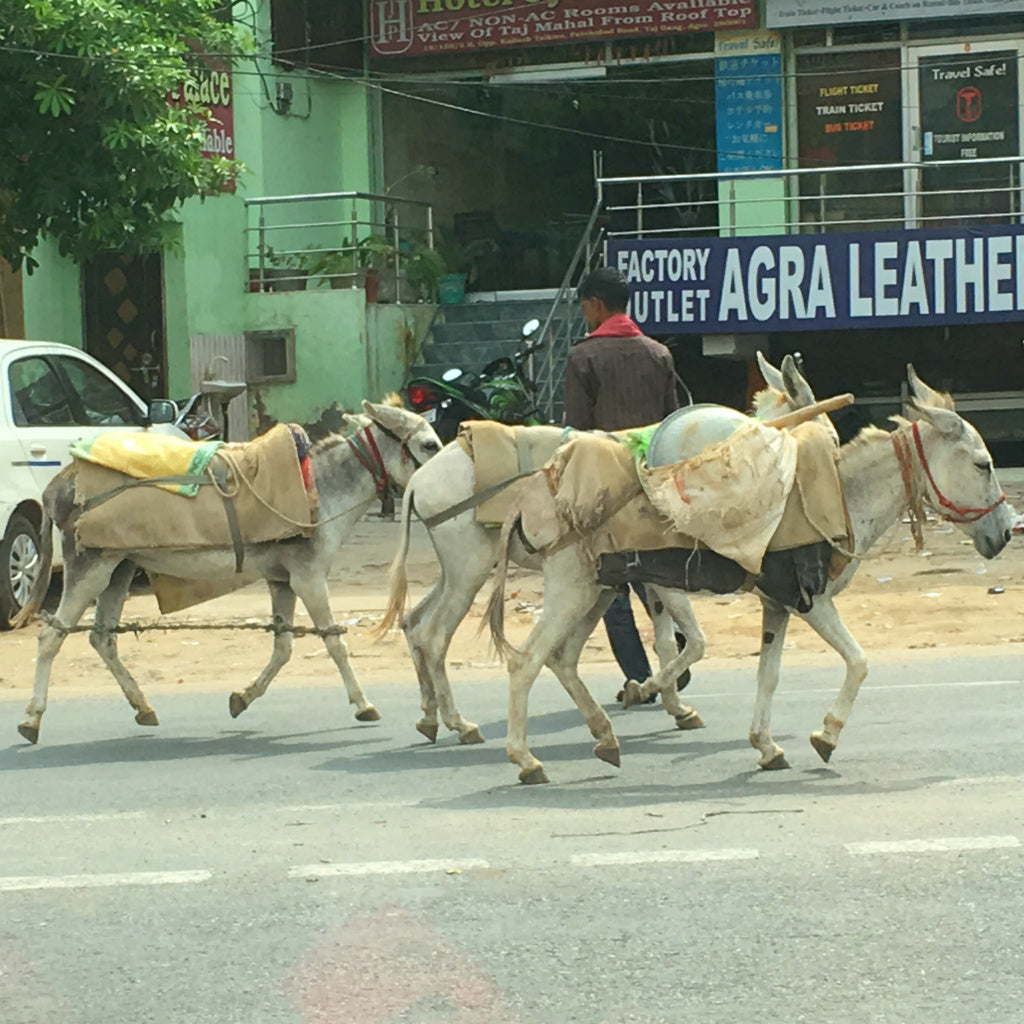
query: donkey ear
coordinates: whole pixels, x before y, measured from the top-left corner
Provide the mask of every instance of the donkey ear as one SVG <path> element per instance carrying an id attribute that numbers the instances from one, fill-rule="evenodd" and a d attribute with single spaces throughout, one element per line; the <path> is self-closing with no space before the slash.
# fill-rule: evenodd
<path id="1" fill-rule="evenodd" d="M 794 406 L 800 408 L 810 405 L 815 402 L 815 397 L 809 384 L 800 372 L 792 355 L 786 353 L 781 364 L 781 373 L 784 383 L 784 389 Z"/>
<path id="2" fill-rule="evenodd" d="M 962 436 L 966 429 L 963 419 L 954 410 L 926 405 L 915 398 L 907 398 L 905 405 L 916 414 L 912 418 L 924 420 L 936 428 L 943 436 L 952 441 L 956 441 Z"/>
<path id="3" fill-rule="evenodd" d="M 783 378 L 779 370 L 766 359 L 760 350 L 757 350 L 756 355 L 760 371 L 767 385 L 781 392 L 785 392 L 785 386 Z"/>
<path id="4" fill-rule="evenodd" d="M 383 427 L 404 438 L 408 436 L 410 432 L 409 413 L 405 410 L 394 406 L 372 403 L 364 399 L 362 403 L 364 412 L 374 421 Z"/>
<path id="5" fill-rule="evenodd" d="M 908 381 L 913 398 L 919 403 L 938 408 L 951 408 L 951 404 L 945 395 L 936 391 L 922 381 L 917 374 L 912 364 L 908 363 L 907 368 Z"/>

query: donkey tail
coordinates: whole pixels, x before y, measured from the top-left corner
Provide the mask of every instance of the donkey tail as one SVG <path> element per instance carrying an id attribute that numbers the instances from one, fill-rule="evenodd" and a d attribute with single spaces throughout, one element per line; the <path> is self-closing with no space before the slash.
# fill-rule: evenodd
<path id="1" fill-rule="evenodd" d="M 403 618 L 408 592 L 408 580 L 406 570 L 406 562 L 410 545 L 411 521 L 414 509 L 412 488 L 407 488 L 403 496 L 401 519 L 403 529 L 401 543 L 388 571 L 389 593 L 387 603 L 382 621 L 369 632 L 374 641 L 379 640 Z"/>
<path id="2" fill-rule="evenodd" d="M 510 539 L 512 531 L 518 524 L 521 516 L 517 509 L 513 511 L 502 524 L 497 560 L 497 570 L 490 598 L 480 625 L 481 633 L 485 625 L 490 629 L 493 644 L 499 658 L 505 659 L 515 652 L 515 648 L 506 638 L 504 630 L 504 594 L 508 568 Z"/>
<path id="3" fill-rule="evenodd" d="M 11 620 L 10 625 L 12 629 L 22 628 L 39 615 L 49 588 L 53 566 L 53 522 L 44 504 L 40 527 L 39 571 L 30 593 L 25 603 Z"/>

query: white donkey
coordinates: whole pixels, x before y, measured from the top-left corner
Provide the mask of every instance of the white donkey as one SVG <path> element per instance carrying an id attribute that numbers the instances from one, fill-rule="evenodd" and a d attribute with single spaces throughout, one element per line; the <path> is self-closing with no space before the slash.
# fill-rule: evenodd
<path id="1" fill-rule="evenodd" d="M 927 506 L 968 533 L 982 557 L 995 558 L 1009 540 L 1016 515 L 1006 502 L 987 449 L 979 433 L 955 412 L 951 398 L 926 387 L 908 366 L 914 421 L 899 420 L 892 433 L 870 426 L 841 448 L 838 469 L 852 530 L 852 561 L 804 610 L 782 601 L 763 575 L 751 581 L 762 603 L 762 644 L 757 675 L 757 693 L 748 740 L 760 753 L 758 765 L 768 770 L 789 767 L 783 750 L 770 733 L 771 703 L 778 681 L 786 628 L 791 614 L 797 613 L 844 659 L 845 679 L 824 720 L 823 728 L 811 734 L 810 741 L 823 761 L 830 759 L 867 671 L 866 656 L 840 618 L 832 599 L 849 583 L 860 559 L 905 510 Z M 541 667 L 557 652 L 562 652 L 560 679 L 572 695 L 597 743 L 593 753 L 609 763 L 618 764 L 618 742 L 606 713 L 588 692 L 574 667 L 584 640 L 610 598 L 598 583 L 594 559 L 579 541 L 561 546 L 543 560 L 544 595 L 543 614 L 520 651 L 510 647 L 502 632 L 504 574 L 501 570 L 488 614 L 496 644 L 510 659 L 510 711 L 506 748 L 524 783 L 547 782 L 542 763 L 529 751 L 526 738 L 528 693 Z M 674 697 L 673 679 L 703 655 L 705 641 L 680 580 L 680 589 L 658 588 L 659 596 L 687 638 L 684 650 L 630 696 L 635 700 L 659 689 L 664 700 Z M 506 538 L 518 520 L 513 510 L 502 529 Z"/>
<path id="2" fill-rule="evenodd" d="M 51 519 L 61 531 L 64 557 L 64 588 L 59 607 L 40 629 L 33 694 L 18 732 L 28 741 L 37 743 L 42 715 L 45 711 L 52 664 L 69 630 L 76 625 L 92 600 L 97 603 L 90 641 L 120 685 L 140 725 L 158 725 L 157 716 L 118 655 L 115 632 L 136 568 L 193 580 L 234 580 L 244 584 L 263 578 L 269 586 L 275 628 L 272 655 L 266 667 L 246 690 L 230 694 L 229 712 L 235 718 L 265 691 L 292 653 L 295 600 L 300 597 L 339 670 L 359 722 L 380 719 L 377 709 L 367 700 L 350 666 L 347 647 L 341 638 L 330 607 L 327 578 L 333 558 L 353 528 L 390 481 L 403 488 L 415 471 L 443 447 L 432 427 L 421 416 L 400 408 L 364 402 L 365 424 L 352 439 L 333 434 L 313 445 L 310 454 L 319 501 L 317 526 L 310 537 L 245 545 L 240 580 L 235 574 L 236 554 L 231 548 L 202 550 L 142 549 L 119 552 L 76 548 L 74 525 L 80 510 L 74 506 L 74 466 L 58 474 L 44 491 L 43 567 L 36 590 L 22 614 L 25 618 L 38 612 L 49 582 L 52 554 L 50 549 Z"/>
<path id="3" fill-rule="evenodd" d="M 411 479 L 402 504 L 403 538 L 390 570 L 390 597 L 383 621 L 375 632 L 380 636 L 400 620 L 420 684 L 422 715 L 415 728 L 433 742 L 438 733 L 438 710 L 447 729 L 457 732 L 461 744 L 484 742 L 477 725 L 463 718 L 456 707 L 446 669 L 446 655 L 455 631 L 499 559 L 499 530 L 476 523 L 473 506 L 474 460 L 454 441 Z M 789 354 L 776 369 L 758 352 L 758 360 L 768 388 L 757 396 L 755 414 L 765 420 L 814 403 L 814 394 Z M 440 567 L 440 578 L 414 608 L 403 616 L 407 592 L 406 562 L 412 515 L 424 521 Z M 676 646 L 672 622 L 656 592 L 650 595 L 656 653 L 662 666 L 676 657 Z M 681 728 L 698 728 L 703 724 L 698 714 L 679 702 L 674 693 L 662 697 Z M 531 437 L 545 438 L 548 446 L 544 456 L 549 456 L 569 435 L 559 427 L 530 427 Z M 509 556 L 517 565 L 539 570 L 540 561 L 513 540 Z M 557 658 L 549 664 L 556 675 L 561 672 Z"/>

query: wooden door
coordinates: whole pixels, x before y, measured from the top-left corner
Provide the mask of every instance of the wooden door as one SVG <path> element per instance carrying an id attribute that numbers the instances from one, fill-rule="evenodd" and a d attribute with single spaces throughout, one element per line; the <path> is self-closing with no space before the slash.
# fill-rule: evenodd
<path id="1" fill-rule="evenodd" d="M 107 366 L 145 400 L 166 397 L 167 370 L 162 285 L 162 258 L 158 254 L 130 257 L 112 253 L 96 257 L 85 266 L 83 274 L 86 350 Z"/>

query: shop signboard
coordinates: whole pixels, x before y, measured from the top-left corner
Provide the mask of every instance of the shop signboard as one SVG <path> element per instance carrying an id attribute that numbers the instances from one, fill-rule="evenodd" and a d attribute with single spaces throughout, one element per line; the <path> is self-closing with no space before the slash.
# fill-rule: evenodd
<path id="1" fill-rule="evenodd" d="M 766 5 L 766 24 L 768 28 L 791 29 L 819 25 L 831 26 L 864 22 L 903 20 L 936 19 L 953 16 L 975 16 L 1024 12 L 1024 0 L 891 0 L 884 2 L 877 0 L 771 0 Z"/>
<path id="2" fill-rule="evenodd" d="M 909 327 L 1024 320 L 1024 225 L 811 235 L 610 241 L 608 263 L 620 269 L 631 283 L 631 315 L 648 334 L 727 333 Z"/>
<path id="3" fill-rule="evenodd" d="M 203 54 L 196 54 L 191 60 L 191 76 L 183 81 L 173 93 L 168 94 L 168 102 L 175 106 L 183 103 L 195 103 L 207 109 L 205 141 L 201 151 L 205 157 L 217 156 L 232 159 L 236 158 L 233 130 L 232 81 L 230 67 L 216 58 Z M 235 190 L 233 179 L 226 188 L 231 191 Z"/>
<path id="4" fill-rule="evenodd" d="M 899 52 L 894 50 L 856 53 L 800 56 L 797 67 L 797 117 L 800 166 L 837 166 L 898 162 L 901 158 L 901 92 Z"/>
<path id="5" fill-rule="evenodd" d="M 1018 154 L 1018 90 L 1017 51 L 978 52 L 969 57 L 962 54 L 921 58 L 918 71 L 920 100 L 923 160 L 966 159 L 1013 156 Z"/>
<path id="6" fill-rule="evenodd" d="M 782 100 L 780 38 L 777 33 L 751 32 L 747 33 L 723 33 L 716 36 L 715 51 L 715 97 L 717 168 L 720 173 L 779 169 L 782 164 Z"/>
<path id="7" fill-rule="evenodd" d="M 371 53 L 376 56 L 400 56 L 477 51 L 491 48 L 584 42 L 680 33 L 757 27 L 755 0 L 555 0 L 368 0 Z"/>

